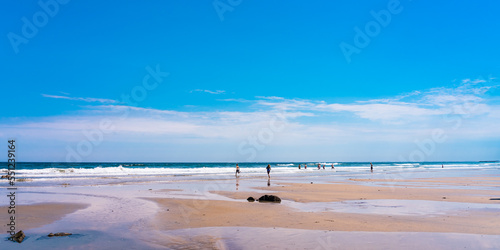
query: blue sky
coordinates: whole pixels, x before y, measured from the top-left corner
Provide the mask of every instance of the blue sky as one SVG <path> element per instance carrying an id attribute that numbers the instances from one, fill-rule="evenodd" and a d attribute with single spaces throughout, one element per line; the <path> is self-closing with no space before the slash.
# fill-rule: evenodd
<path id="1" fill-rule="evenodd" d="M 440 3 L 420 1 L 278 1 L 266 2 L 246 1 L 202 1 L 195 4 L 183 1 L 123 1 L 119 2 L 44 0 L 39 1 L 9 1 L 1 11 L 1 61 L 0 74 L 3 95 L 0 101 L 0 139 L 16 138 L 18 145 L 18 161 L 366 161 L 396 161 L 400 160 L 433 161 L 500 160 L 500 110 L 499 101 L 500 49 L 500 18 L 497 13 L 500 3 L 495 1 Z M 354 53 L 344 54 L 346 43 Z"/>

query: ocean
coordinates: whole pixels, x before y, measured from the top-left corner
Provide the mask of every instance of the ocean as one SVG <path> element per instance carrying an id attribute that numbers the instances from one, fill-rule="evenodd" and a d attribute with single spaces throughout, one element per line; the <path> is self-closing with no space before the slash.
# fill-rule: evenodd
<path id="1" fill-rule="evenodd" d="M 130 163 L 69 163 L 59 162 L 49 163 L 27 162 L 18 162 L 16 166 L 15 174 L 17 185 L 34 186 L 67 183 L 75 184 L 79 183 L 100 184 L 126 181 L 153 181 L 157 180 L 170 181 L 192 179 L 222 179 L 234 177 L 236 163 Z M 277 162 L 271 163 L 257 162 L 253 163 L 238 163 L 241 171 L 240 177 L 267 177 L 265 166 L 270 164 L 272 169 L 271 176 L 278 177 L 333 176 L 341 176 L 345 178 L 356 178 L 373 177 L 384 178 L 389 175 L 393 178 L 411 178 L 448 176 L 452 177 L 488 174 L 489 170 L 497 173 L 500 168 L 500 162 L 425 162 L 421 163 L 409 162 L 373 162 L 374 168 L 373 174 L 370 170 L 370 162 Z M 3 175 L 7 174 L 7 163 L 0 163 L 0 171 Z M 319 163 L 322 169 L 316 168 Z M 301 170 L 297 167 L 301 164 Z M 303 168 L 307 163 L 307 169 Z"/>

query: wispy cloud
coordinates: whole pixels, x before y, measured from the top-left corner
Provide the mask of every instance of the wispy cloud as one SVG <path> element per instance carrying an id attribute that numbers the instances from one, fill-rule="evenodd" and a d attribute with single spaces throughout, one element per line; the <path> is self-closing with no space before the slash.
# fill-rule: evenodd
<path id="1" fill-rule="evenodd" d="M 257 96 L 255 100 L 239 99 L 223 99 L 219 101 L 232 101 L 250 104 L 248 111 L 232 112 L 225 111 L 209 112 L 185 112 L 119 105 L 117 101 L 107 99 L 58 96 L 42 94 L 44 97 L 74 100 L 89 102 L 98 102 L 106 105 L 92 105 L 86 106 L 89 113 L 96 112 L 96 114 L 114 114 L 126 111 L 131 112 L 139 117 L 146 116 L 157 118 L 168 117 L 175 120 L 190 119 L 200 124 L 206 124 L 212 121 L 216 123 L 230 121 L 236 124 L 258 122 L 267 119 L 276 112 L 282 112 L 292 118 L 317 117 L 321 122 L 326 116 L 331 120 L 337 120 L 342 123 L 347 121 L 345 115 L 350 113 L 353 118 L 357 117 L 377 122 L 398 124 L 411 123 L 421 120 L 422 122 L 431 119 L 438 119 L 447 114 L 465 114 L 472 116 L 486 114 L 493 110 L 485 98 L 485 93 L 496 86 L 492 85 L 485 85 L 483 81 L 466 79 L 460 86 L 453 88 L 434 88 L 427 90 L 421 90 L 382 99 L 361 100 L 348 103 L 338 103 L 319 100 L 291 99 L 274 96 Z M 339 118 L 334 118 L 339 114 Z"/>
<path id="2" fill-rule="evenodd" d="M 79 97 L 61 96 L 55 95 L 41 94 L 42 96 L 47 98 L 62 99 L 79 101 L 90 102 L 109 103 L 119 103 L 118 101 L 110 99 L 97 98 L 83 97 Z"/>
<path id="3" fill-rule="evenodd" d="M 479 82 L 475 84 L 471 80 L 454 88 L 437 88 L 416 91 L 391 97 L 345 102 L 334 102 L 322 100 L 294 99 L 273 96 L 269 97 L 259 96 L 252 100 L 246 99 L 222 99 L 226 101 L 238 101 L 243 104 L 238 111 L 215 110 L 211 111 L 181 111 L 129 106 L 107 99 L 43 95 L 48 98 L 55 98 L 89 102 L 80 107 L 84 109 L 69 115 L 8 121 L 4 120 L 0 124 L 1 136 L 6 135 L 18 137 L 28 141 L 35 141 L 41 145 L 48 140 L 61 144 L 63 149 L 68 143 L 76 143 L 87 138 L 84 131 L 99 131 L 102 120 L 112 121 L 113 133 L 105 134 L 104 140 L 115 145 L 133 145 L 147 140 L 152 145 L 169 145 L 173 147 L 179 143 L 192 146 L 207 145 L 223 145 L 230 150 L 235 150 L 241 141 L 257 136 L 279 115 L 287 120 L 285 128 L 278 133 L 273 134 L 273 140 L 266 147 L 278 146 L 286 148 L 295 155 L 300 155 L 305 150 L 320 152 L 334 146 L 338 152 L 345 152 L 344 146 L 355 150 L 362 143 L 375 143 L 372 145 L 393 145 L 392 150 L 398 150 L 397 145 L 414 143 L 415 138 L 427 138 L 433 129 L 439 128 L 447 131 L 447 135 L 454 140 L 488 140 L 500 138 L 500 107 L 498 99 L 488 97 L 488 91 L 494 87 Z M 454 129 L 456 118 L 451 122 L 445 118 L 450 115 L 460 118 L 460 128 Z"/>
<path id="4" fill-rule="evenodd" d="M 257 96 L 255 97 L 260 99 L 275 100 L 284 100 L 286 99 L 282 97 L 272 96 Z"/>
<path id="5" fill-rule="evenodd" d="M 489 109 L 484 94 L 497 86 L 493 85 L 480 85 L 486 81 L 475 79 L 474 80 L 466 79 L 463 84 L 455 88 L 434 88 L 427 90 L 421 90 L 399 95 L 394 97 L 379 99 L 361 100 L 350 103 L 328 103 L 325 101 L 293 99 L 287 99 L 280 97 L 261 97 L 255 102 L 259 105 L 290 111 L 301 111 L 320 112 L 333 114 L 341 112 L 350 114 L 365 119 L 387 123 L 410 123 L 420 119 L 427 120 L 433 117 L 439 117 L 446 114 L 466 114 L 470 116 L 479 115 L 487 113 Z"/>
<path id="6" fill-rule="evenodd" d="M 197 89 L 190 91 L 191 93 L 196 92 L 203 92 L 211 94 L 223 94 L 227 91 L 223 90 L 215 90 L 215 91 L 200 89 Z"/>
<path id="7" fill-rule="evenodd" d="M 235 102 L 246 103 L 251 102 L 253 101 L 241 98 L 228 98 L 226 99 L 217 99 L 217 101 L 224 101 L 231 102 Z"/>
<path id="8" fill-rule="evenodd" d="M 342 111 L 351 112 L 360 117 L 371 120 L 392 121 L 400 119 L 404 117 L 417 117 L 433 115 L 441 115 L 445 113 L 444 111 L 440 110 L 428 109 L 419 107 L 415 105 L 409 104 L 387 104 L 380 103 L 376 104 L 351 105 L 339 104 L 333 104 L 321 106 L 333 112 L 340 112 Z"/>
<path id="9" fill-rule="evenodd" d="M 483 83 L 487 82 L 486 80 L 482 79 L 473 79 L 475 80 L 467 79 L 463 79 L 462 82 L 463 84 L 467 83 L 471 83 L 475 84 L 479 83 Z"/>

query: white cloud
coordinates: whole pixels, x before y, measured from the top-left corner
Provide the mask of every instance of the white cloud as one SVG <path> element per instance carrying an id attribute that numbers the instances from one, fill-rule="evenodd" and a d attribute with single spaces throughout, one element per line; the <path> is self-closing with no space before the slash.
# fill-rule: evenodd
<path id="1" fill-rule="evenodd" d="M 247 103 L 252 102 L 252 101 L 241 98 L 228 98 L 226 99 L 217 99 L 217 101 L 221 101 L 234 102 Z"/>
<path id="2" fill-rule="evenodd" d="M 87 114 L 127 116 L 127 119 L 137 118 L 148 119 L 153 123 L 158 120 L 167 119 L 178 122 L 185 122 L 198 126 L 194 127 L 183 123 L 186 128 L 200 128 L 208 125 L 213 126 L 229 124 L 245 127 L 265 122 L 278 113 L 283 114 L 288 119 L 292 120 L 297 118 L 316 117 L 316 123 L 321 123 L 327 120 L 334 121 L 340 124 L 349 122 L 344 114 L 351 114 L 352 118 L 358 117 L 383 124 L 415 124 L 426 122 L 430 123 L 439 121 L 443 115 L 460 115 L 470 117 L 487 114 L 492 110 L 483 95 L 492 87 L 476 85 L 470 82 L 483 83 L 482 81 L 465 79 L 463 84 L 455 88 L 435 88 L 424 91 L 416 91 L 388 98 L 356 101 L 351 103 L 329 103 L 325 101 L 294 99 L 290 99 L 274 96 L 257 96 L 258 100 L 230 99 L 224 99 L 224 101 L 232 101 L 247 102 L 257 110 L 242 112 L 229 111 L 207 112 L 185 112 L 118 105 L 108 105 L 87 106 Z M 45 97 L 87 101 L 92 102 L 113 103 L 113 100 L 93 98 L 80 98 L 44 95 Z M 148 129 L 148 131 L 162 131 L 155 129 Z"/>
<path id="3" fill-rule="evenodd" d="M 1 135 L 19 136 L 25 140 L 44 142 L 44 141 L 74 143 L 86 138 L 83 132 L 98 129 L 102 120 L 110 120 L 114 128 L 112 133 L 106 135 L 106 141 L 128 145 L 148 141 L 158 145 L 178 143 L 195 143 L 206 145 L 221 143 L 225 145 L 234 145 L 235 151 L 238 145 L 250 136 L 258 136 L 259 132 L 269 128 L 271 120 L 281 117 L 281 125 L 285 125 L 282 131 L 276 132 L 267 147 L 276 146 L 293 149 L 294 154 L 300 155 L 303 150 L 320 150 L 335 145 L 358 145 L 365 143 L 374 143 L 378 145 L 387 145 L 391 143 L 403 143 L 412 144 L 416 138 L 427 138 L 433 129 L 443 129 L 451 140 L 486 140 L 497 139 L 500 135 L 500 107 L 493 98 L 487 96 L 488 87 L 467 83 L 455 88 L 438 88 L 379 99 L 363 100 L 344 103 L 328 102 L 320 100 L 289 99 L 273 96 L 241 101 L 247 104 L 245 110 L 237 111 L 213 111 L 209 112 L 165 110 L 150 108 L 116 105 L 113 100 L 93 98 L 81 98 L 44 95 L 49 98 L 59 98 L 91 102 L 83 109 L 71 115 L 37 118 L 0 123 Z M 448 119 L 444 116 L 449 116 L 454 119 Z"/>
<path id="4" fill-rule="evenodd" d="M 118 101 L 110 99 L 96 98 L 90 98 L 86 97 L 84 98 L 80 97 L 76 97 L 62 96 L 54 95 L 40 94 L 44 97 L 58 99 L 74 100 L 78 101 L 91 102 L 110 103 L 118 103 Z"/>
<path id="5" fill-rule="evenodd" d="M 462 84 L 473 83 L 471 84 L 486 83 L 487 81 L 483 79 L 476 79 L 472 80 L 468 78 L 467 79 L 463 79 L 462 82 Z"/>
<path id="6" fill-rule="evenodd" d="M 215 90 L 215 91 L 200 89 L 197 89 L 190 91 L 191 93 L 194 92 L 203 92 L 213 94 L 223 94 L 227 91 L 223 90 Z"/>
<path id="7" fill-rule="evenodd" d="M 303 100 L 293 99 L 286 99 L 279 97 L 260 97 L 261 100 L 256 100 L 258 105 L 270 107 L 280 110 L 294 111 L 295 110 L 315 112 L 315 116 L 317 112 L 321 112 L 333 115 L 340 112 L 349 113 L 357 117 L 374 121 L 397 124 L 412 123 L 416 121 L 429 121 L 429 119 L 440 119 L 439 116 L 450 114 L 458 114 L 470 116 L 482 115 L 487 113 L 489 109 L 484 94 L 489 90 L 496 86 L 479 86 L 478 83 L 484 83 L 484 80 L 474 80 L 466 79 L 463 84 L 455 88 L 435 88 L 424 91 L 415 91 L 393 97 L 380 99 L 362 100 L 356 101 L 352 103 L 328 103 L 324 101 Z"/>
<path id="8" fill-rule="evenodd" d="M 405 117 L 418 117 L 434 115 L 440 115 L 444 114 L 444 111 L 440 110 L 427 109 L 419 107 L 415 105 L 406 105 L 398 104 L 400 105 L 390 104 L 373 104 L 355 105 L 333 104 L 325 105 L 324 107 L 334 112 L 338 112 L 343 111 L 351 112 L 360 117 L 371 120 L 381 120 L 383 121 L 401 119 Z"/>
<path id="9" fill-rule="evenodd" d="M 286 99 L 282 97 L 272 96 L 257 96 L 255 97 L 260 99 L 275 100 L 284 100 Z"/>

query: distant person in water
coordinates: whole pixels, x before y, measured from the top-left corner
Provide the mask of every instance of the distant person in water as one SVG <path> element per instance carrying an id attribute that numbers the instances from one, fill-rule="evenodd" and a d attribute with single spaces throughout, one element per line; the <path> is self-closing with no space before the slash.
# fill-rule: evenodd
<path id="1" fill-rule="evenodd" d="M 442 168 L 444 168 L 444 165 L 442 165 Z"/>
<path id="2" fill-rule="evenodd" d="M 318 164 L 318 170 L 321 168 L 320 164 Z"/>
<path id="3" fill-rule="evenodd" d="M 240 170 L 238 164 L 236 164 L 236 171 L 235 176 L 238 177 L 238 175 L 240 172 Z"/>
<path id="4" fill-rule="evenodd" d="M 373 165 L 374 164 L 370 163 L 371 167 L 370 168 L 371 172 L 373 172 Z"/>
<path id="5" fill-rule="evenodd" d="M 301 164 L 299 164 L 298 169 L 301 169 Z"/>
<path id="6" fill-rule="evenodd" d="M 270 177 L 270 175 L 271 167 L 269 163 L 267 167 L 266 166 L 268 177 L 269 179 Z"/>
<path id="7" fill-rule="evenodd" d="M 325 169 L 325 165 L 323 165 L 323 169 Z"/>
<path id="8" fill-rule="evenodd" d="M 307 169 L 307 164 L 305 164 L 304 169 Z"/>
<path id="9" fill-rule="evenodd" d="M 331 165 L 332 170 L 333 169 L 335 169 L 334 166 L 333 162 Z"/>

